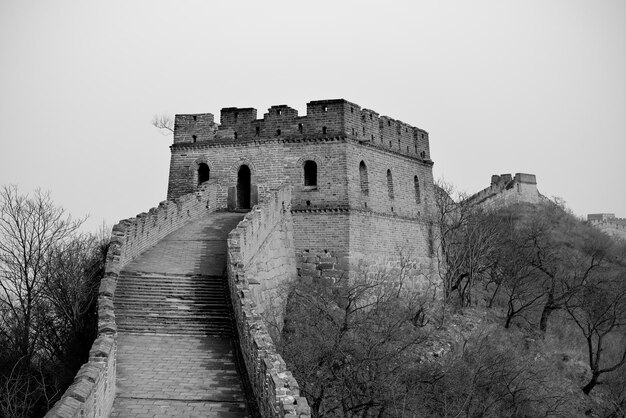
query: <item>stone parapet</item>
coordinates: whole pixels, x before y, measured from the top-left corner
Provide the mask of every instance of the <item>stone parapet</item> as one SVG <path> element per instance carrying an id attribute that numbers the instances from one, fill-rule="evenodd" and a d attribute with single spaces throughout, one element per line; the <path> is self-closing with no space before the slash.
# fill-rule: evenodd
<path id="1" fill-rule="evenodd" d="M 271 106 L 261 119 L 257 119 L 257 110 L 253 108 L 240 108 L 234 107 L 222 108 L 220 114 L 220 125 L 215 124 L 212 113 L 175 115 L 174 144 L 192 144 L 215 141 L 223 143 L 261 140 L 271 138 L 304 138 L 315 137 L 320 138 L 347 137 L 360 142 L 395 151 L 412 158 L 430 161 L 430 154 L 428 132 L 387 116 L 381 116 L 373 110 L 362 108 L 357 104 L 343 99 L 314 100 L 307 104 L 307 112 L 305 116 L 299 116 L 297 110 L 285 105 Z"/>
<path id="2" fill-rule="evenodd" d="M 278 278 L 284 282 L 295 277 L 295 253 L 293 249 L 292 223 L 290 208 L 292 186 L 283 185 L 279 189 L 264 193 L 261 201 L 229 235 L 228 242 L 228 274 L 229 284 L 242 354 L 260 413 L 264 417 L 310 417 L 310 409 L 306 400 L 300 393 L 298 384 L 277 350 L 268 330 L 268 325 L 261 314 L 265 307 L 259 293 L 255 288 Z M 269 260 L 263 255 L 267 249 L 275 250 L 274 244 L 278 240 L 287 253 Z M 259 269 L 260 262 L 271 267 Z M 264 290 L 271 292 L 272 288 Z"/>
<path id="3" fill-rule="evenodd" d="M 170 233 L 178 229 L 188 222 L 208 213 L 221 209 L 226 209 L 222 205 L 218 205 L 218 195 L 226 192 L 220 193 L 221 186 L 213 180 L 200 186 L 196 192 L 183 195 L 175 199 L 161 202 L 158 207 L 150 209 L 147 213 L 142 213 L 131 219 L 124 220 L 114 226 L 113 231 L 114 239 L 120 239 L 124 241 L 120 249 L 119 264 L 122 267 L 136 257 L 154 245 Z"/>
<path id="4" fill-rule="evenodd" d="M 537 187 L 536 176 L 532 174 L 516 173 L 514 177 L 509 174 L 493 175 L 490 186 L 470 196 L 467 201 L 474 205 L 479 205 L 485 207 L 504 206 L 510 204 L 522 202 L 533 203 L 538 203 L 545 200 L 545 197 L 539 193 Z"/>
<path id="5" fill-rule="evenodd" d="M 186 223 L 207 213 L 221 209 L 217 204 L 218 190 L 220 186 L 213 182 L 208 182 L 199 188 L 197 192 L 182 196 L 174 200 L 162 202 L 157 207 L 132 219 L 123 220 L 113 227 L 112 234 L 105 265 L 105 273 L 101 281 L 98 294 L 98 335 L 91 348 L 88 362 L 83 365 L 76 375 L 73 383 L 66 391 L 62 397 L 46 415 L 46 418 L 109 417 L 115 396 L 116 374 L 117 332 L 113 300 L 119 274 L 125 265 L 138 255 L 151 247 L 171 232 L 175 231 Z"/>
<path id="6" fill-rule="evenodd" d="M 626 218 L 620 218 L 614 217 L 598 220 L 594 219 L 590 219 L 588 222 L 597 228 L 610 236 L 618 238 L 626 241 Z"/>

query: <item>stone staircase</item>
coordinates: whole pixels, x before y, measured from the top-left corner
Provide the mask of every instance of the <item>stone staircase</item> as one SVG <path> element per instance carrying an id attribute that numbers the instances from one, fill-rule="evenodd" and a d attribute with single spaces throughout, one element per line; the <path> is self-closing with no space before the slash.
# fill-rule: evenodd
<path id="1" fill-rule="evenodd" d="M 242 218 L 243 214 L 219 212 L 195 220 L 169 235 L 127 265 L 118 279 L 114 300 L 117 329 L 117 368 L 116 395 L 110 417 L 256 417 L 258 413 L 252 402 L 245 376 L 240 365 L 230 297 L 225 276 L 227 236 Z"/>
<path id="2" fill-rule="evenodd" d="M 233 325 L 231 315 L 231 308 L 227 285 L 224 277 L 201 275 L 159 275 L 147 273 L 127 272 L 122 272 L 117 290 L 115 304 L 117 324 L 119 332 L 140 333 L 201 335 L 208 335 L 233 337 Z"/>

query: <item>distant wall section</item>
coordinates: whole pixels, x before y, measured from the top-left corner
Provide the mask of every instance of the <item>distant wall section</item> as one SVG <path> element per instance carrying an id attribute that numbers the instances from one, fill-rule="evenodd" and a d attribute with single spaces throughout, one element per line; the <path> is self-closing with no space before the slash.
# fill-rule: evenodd
<path id="1" fill-rule="evenodd" d="M 491 179 L 491 184 L 488 188 L 484 189 L 468 198 L 468 202 L 486 207 L 495 207 L 524 202 L 529 203 L 538 203 L 547 199 L 546 197 L 540 194 L 537 188 L 536 176 L 534 174 L 516 173 L 514 177 L 509 174 L 493 175 Z"/>
<path id="2" fill-rule="evenodd" d="M 587 215 L 587 220 L 594 226 L 609 235 L 621 239 L 626 240 L 626 218 L 619 218 L 615 217 L 615 214 L 609 213 L 602 213 L 600 214 L 591 214 Z"/>

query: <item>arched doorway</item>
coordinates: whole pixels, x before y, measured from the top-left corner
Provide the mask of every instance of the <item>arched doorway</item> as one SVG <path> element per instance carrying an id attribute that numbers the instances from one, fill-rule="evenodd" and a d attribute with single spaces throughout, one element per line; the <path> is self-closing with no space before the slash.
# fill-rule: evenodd
<path id="1" fill-rule="evenodd" d="M 250 209 L 251 195 L 251 173 L 249 167 L 246 165 L 242 165 L 239 169 L 238 173 L 237 182 L 237 209 Z"/>
<path id="2" fill-rule="evenodd" d="M 200 163 L 198 166 L 197 174 L 198 184 L 199 185 L 209 180 L 210 178 L 210 170 L 207 164 L 205 163 Z"/>

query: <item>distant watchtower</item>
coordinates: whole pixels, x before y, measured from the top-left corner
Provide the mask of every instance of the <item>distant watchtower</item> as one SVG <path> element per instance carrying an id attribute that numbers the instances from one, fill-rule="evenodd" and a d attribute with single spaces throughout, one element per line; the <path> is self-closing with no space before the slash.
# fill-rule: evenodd
<path id="1" fill-rule="evenodd" d="M 170 199 L 192 192 L 204 181 L 217 182 L 219 191 L 218 201 L 231 210 L 248 210 L 265 197 L 265 192 L 287 182 L 293 185 L 292 202 L 286 202 L 293 216 L 295 248 L 300 258 L 300 274 L 318 276 L 331 275 L 319 266 L 329 262 L 336 263 L 333 271 L 348 271 L 349 265 L 365 259 L 371 261 L 393 258 L 408 249 L 425 262 L 431 262 L 433 251 L 433 234 L 430 218 L 434 206 L 432 166 L 427 132 L 342 99 L 309 101 L 306 116 L 298 116 L 297 110 L 285 105 L 273 106 L 258 120 L 256 109 L 230 107 L 221 109 L 220 124 L 215 123 L 213 114 L 176 114 L 174 140 L 172 145 L 168 195 Z"/>

